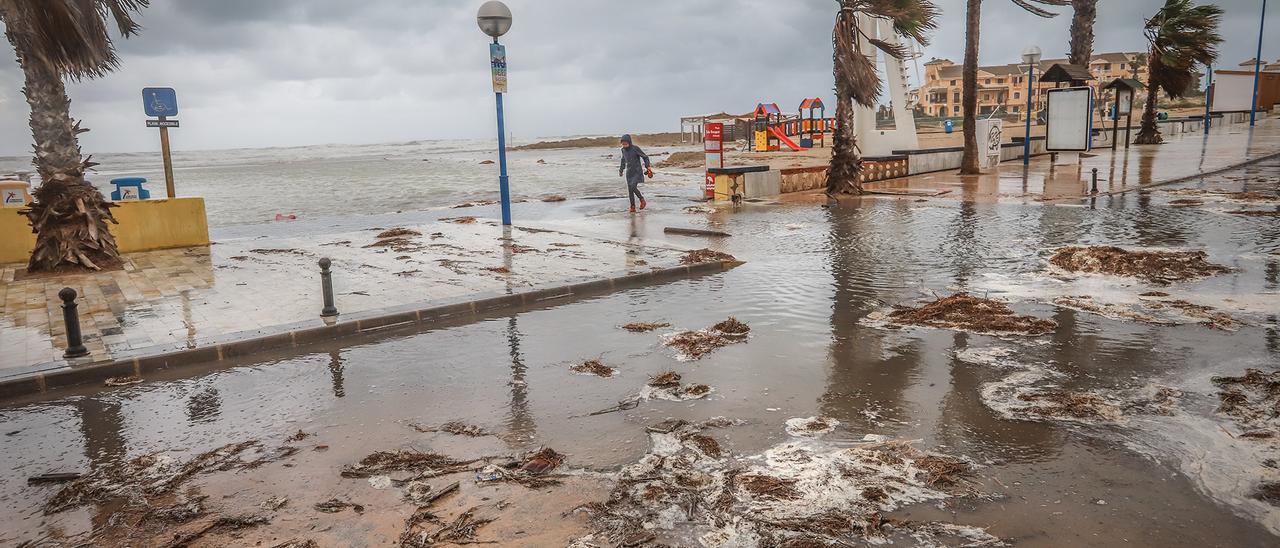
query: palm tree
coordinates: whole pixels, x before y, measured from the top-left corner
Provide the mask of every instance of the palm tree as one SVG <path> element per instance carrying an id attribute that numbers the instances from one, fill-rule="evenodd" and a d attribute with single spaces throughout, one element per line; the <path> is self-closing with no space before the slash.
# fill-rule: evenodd
<path id="1" fill-rule="evenodd" d="M 1165 4 L 1145 25 L 1145 34 L 1149 42 L 1147 98 L 1142 117 L 1140 130 L 1134 140 L 1134 144 L 1158 144 L 1163 142 L 1156 121 L 1156 109 L 1159 90 L 1163 89 L 1170 98 L 1179 98 L 1186 92 L 1193 77 L 1192 72 L 1196 65 L 1210 65 L 1217 57 L 1217 45 L 1223 40 L 1217 31 L 1224 10 L 1213 4 L 1196 6 L 1189 0 L 1166 0 Z"/>
<path id="2" fill-rule="evenodd" d="M 28 271 L 48 271 L 61 268 L 96 269 L 119 262 L 117 244 L 107 228 L 107 221 L 116 222 L 110 210 L 113 206 L 84 177 L 85 170 L 97 164 L 82 156 L 77 136 L 87 130 L 71 119 L 64 78 L 76 80 L 103 76 L 119 65 L 108 29 L 112 22 L 123 36 L 132 36 L 141 29 L 133 18 L 150 0 L 0 0 L 0 20 L 5 24 L 5 35 L 14 48 L 25 78 L 24 92 L 31 111 L 29 124 L 34 140 L 34 164 L 43 183 L 34 192 L 35 202 L 24 212 L 38 238 L 28 265 Z"/>
<path id="3" fill-rule="evenodd" d="M 976 133 L 978 84 L 977 80 L 981 6 L 982 0 L 967 0 L 966 23 L 966 45 L 962 76 L 962 94 L 964 150 L 962 158 L 961 174 L 979 174 Z M 1036 16 L 1047 18 L 1055 17 L 1057 14 L 1040 7 L 1035 4 L 1059 6 L 1067 5 L 1071 0 L 1009 0 L 1016 5 Z"/>
<path id="4" fill-rule="evenodd" d="M 1073 11 L 1073 16 L 1070 28 L 1070 44 L 1069 63 L 1087 67 L 1092 57 L 1094 35 L 1093 28 L 1096 17 L 1098 0 L 1070 0 Z"/>
<path id="5" fill-rule="evenodd" d="M 881 93 L 881 83 L 874 64 L 868 54 L 873 52 L 863 51 L 859 35 L 874 47 L 897 58 L 903 58 L 907 53 L 906 48 L 865 35 L 858 26 L 857 16 L 861 15 L 890 21 L 895 35 L 924 44 L 928 43 L 928 32 L 936 28 L 936 19 L 941 13 L 931 0 L 836 0 L 839 7 L 832 36 L 833 48 L 833 72 L 837 97 L 832 157 L 827 174 L 827 195 L 862 193 L 860 176 L 861 162 L 854 127 L 854 102 L 863 107 L 872 107 Z"/>

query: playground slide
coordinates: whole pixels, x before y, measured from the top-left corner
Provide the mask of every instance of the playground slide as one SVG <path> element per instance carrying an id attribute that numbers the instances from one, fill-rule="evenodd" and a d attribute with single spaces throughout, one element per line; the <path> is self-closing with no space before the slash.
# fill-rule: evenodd
<path id="1" fill-rule="evenodd" d="M 768 127 L 768 131 L 781 141 L 784 144 L 794 151 L 799 151 L 806 150 L 798 145 L 790 138 L 782 132 L 780 128 L 776 126 Z"/>

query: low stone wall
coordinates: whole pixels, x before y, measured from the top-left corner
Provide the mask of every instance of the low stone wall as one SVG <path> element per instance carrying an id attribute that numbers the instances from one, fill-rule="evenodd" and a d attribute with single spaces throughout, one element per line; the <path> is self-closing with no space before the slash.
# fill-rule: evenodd
<path id="1" fill-rule="evenodd" d="M 119 224 L 108 223 L 108 229 L 115 236 L 120 252 L 132 252 L 209 245 L 208 225 L 203 197 L 182 198 L 116 202 L 117 207 L 111 209 Z M 35 238 L 25 216 L 18 214 L 19 208 L 0 208 L 0 263 L 26 263 L 35 245 Z"/>
<path id="2" fill-rule="evenodd" d="M 800 192 L 825 188 L 827 167 L 823 166 L 786 169 L 781 170 L 781 193 Z"/>

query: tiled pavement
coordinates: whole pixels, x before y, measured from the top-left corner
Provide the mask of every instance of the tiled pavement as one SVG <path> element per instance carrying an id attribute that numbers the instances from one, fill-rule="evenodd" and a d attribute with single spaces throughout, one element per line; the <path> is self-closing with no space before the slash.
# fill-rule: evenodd
<path id="1" fill-rule="evenodd" d="M 277 326 L 319 316 L 321 305 L 318 258 L 332 258 L 337 305 L 341 312 L 357 312 L 563 280 L 568 281 L 677 265 L 682 251 L 637 241 L 615 242 L 526 227 L 505 230 L 489 220 L 465 224 L 443 221 L 411 228 L 423 233 L 391 245 L 375 245 L 377 229 L 326 235 L 318 238 L 248 239 L 219 242 L 207 248 L 177 249 L 128 254 L 124 270 L 50 278 L 14 279 L 23 265 L 0 265 L 0 378 L 29 372 L 38 364 L 40 368 L 64 366 L 65 330 L 58 293 L 64 286 L 76 289 L 85 344 L 92 354 L 73 363 L 128 357 L 141 351 L 174 350 L 198 345 L 202 340 Z"/>
<path id="2" fill-rule="evenodd" d="M 1213 128 L 1208 138 L 1202 133 L 1165 134 L 1165 144 L 1124 148 L 1122 143 L 1114 153 L 1109 147 L 1096 149 L 1076 165 L 1051 165 L 1047 155 L 1035 157 L 1026 169 L 1020 159 L 1001 163 L 997 172 L 962 178 L 953 171 L 923 174 L 864 185 L 869 190 L 928 194 L 940 191 L 949 191 L 940 197 L 978 201 L 1031 201 L 1044 202 L 1077 200 L 1088 195 L 1092 168 L 1099 169 L 1099 193 L 1127 191 L 1151 184 L 1226 168 L 1246 161 L 1280 153 L 1280 118 L 1262 119 L 1252 131 L 1247 123 L 1226 125 Z"/>

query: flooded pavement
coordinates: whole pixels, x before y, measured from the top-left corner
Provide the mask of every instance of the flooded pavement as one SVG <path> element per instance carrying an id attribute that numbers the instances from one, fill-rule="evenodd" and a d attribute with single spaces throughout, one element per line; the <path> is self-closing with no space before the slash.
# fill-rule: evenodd
<path id="1" fill-rule="evenodd" d="M 667 242 L 728 252 L 747 263 L 724 273 L 420 332 L 395 330 L 293 355 L 265 355 L 226 369 L 173 372 L 171 379 L 106 390 L 86 389 L 48 401 L 10 403 L 0 410 L 0 518 L 5 524 L 0 543 L 147 545 L 369 546 L 488 542 L 516 546 L 602 546 L 653 543 L 687 546 L 875 544 L 1065 546 L 1273 546 L 1279 541 L 1280 421 L 1280 224 L 1266 212 L 1280 211 L 1280 161 L 1272 160 L 1206 179 L 1074 204 L 994 203 L 874 197 L 837 207 L 755 205 L 685 214 L 685 202 L 654 200 L 655 211 L 621 222 L 616 207 L 582 203 L 550 210 L 540 222 L 608 239 L 661 241 L 664 226 L 711 228 L 734 234 L 720 239 L 666 237 Z M 1182 281 L 1071 270 L 1049 260 L 1070 246 L 1170 252 L 1205 251 L 1203 261 L 1226 270 Z M 930 320 L 929 305 L 963 293 L 967 307 L 998 303 L 995 316 L 1036 328 L 1020 334 L 967 325 L 892 321 L 905 316 Z M 78 485 L 88 503 L 45 514 L 62 489 Z M 149 479 L 138 487 L 83 490 L 132 470 Z M 29 483 L 27 478 L 64 471 L 88 475 L 77 483 Z M 715 341 L 703 353 L 670 344 L 682 336 Z M 611 371 L 608 376 L 574 372 L 592 359 Z M 1208 197 L 1193 208 L 1172 203 L 1192 195 Z M 255 441 L 233 456 L 209 451 Z M 544 447 L 563 455 L 563 463 L 537 454 Z"/>

